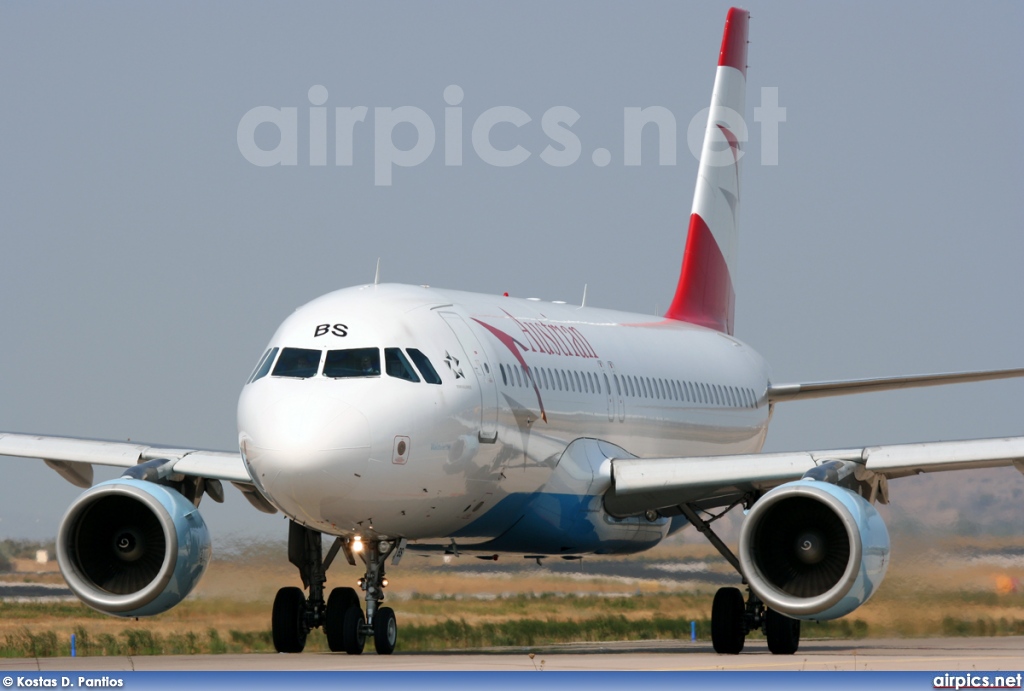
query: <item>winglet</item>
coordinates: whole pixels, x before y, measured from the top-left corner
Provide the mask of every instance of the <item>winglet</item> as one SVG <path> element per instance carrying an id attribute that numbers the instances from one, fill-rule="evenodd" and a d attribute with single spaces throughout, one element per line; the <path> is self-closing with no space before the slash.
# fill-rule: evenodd
<path id="1" fill-rule="evenodd" d="M 740 143 L 746 140 L 743 118 L 745 107 L 747 41 L 749 12 L 732 7 L 728 12 L 705 135 L 681 272 L 675 295 L 665 318 L 694 323 L 727 333 L 733 334 L 735 296 L 732 277 L 737 245 L 739 198 L 739 160 L 742 155 Z"/>

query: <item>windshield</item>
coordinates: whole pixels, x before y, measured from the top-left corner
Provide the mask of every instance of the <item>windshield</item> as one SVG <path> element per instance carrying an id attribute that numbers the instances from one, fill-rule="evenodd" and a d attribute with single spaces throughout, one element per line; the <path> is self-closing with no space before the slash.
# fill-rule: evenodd
<path id="1" fill-rule="evenodd" d="M 358 349 L 334 350 L 328 351 L 323 372 L 323 376 L 334 378 L 365 377 L 379 377 L 381 372 L 380 363 L 380 353 L 378 348 L 356 348 Z"/>
<path id="2" fill-rule="evenodd" d="M 296 348 L 284 348 L 272 372 L 272 376 L 299 378 L 309 378 L 314 376 L 318 371 L 321 354 L 321 350 Z"/>

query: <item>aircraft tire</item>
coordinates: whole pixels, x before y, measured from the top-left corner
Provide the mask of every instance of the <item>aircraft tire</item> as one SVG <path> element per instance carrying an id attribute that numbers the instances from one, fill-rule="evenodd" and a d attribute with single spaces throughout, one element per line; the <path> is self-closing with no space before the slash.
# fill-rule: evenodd
<path id="1" fill-rule="evenodd" d="M 348 608 L 344 615 L 342 628 L 343 648 L 346 653 L 352 655 L 357 655 L 362 654 L 365 646 L 365 635 L 363 628 L 365 621 L 362 610 L 359 606 Z"/>
<path id="2" fill-rule="evenodd" d="M 774 655 L 792 655 L 798 650 L 800 638 L 800 620 L 792 619 L 772 610 L 768 609 L 766 613 L 764 624 L 764 630 L 769 649 Z"/>
<path id="3" fill-rule="evenodd" d="M 329 648 L 333 652 L 345 652 L 344 637 L 344 620 L 348 609 L 354 607 L 358 609 L 360 607 L 358 595 L 353 588 L 343 587 L 345 588 L 334 588 L 331 592 L 327 602 L 326 617 L 324 626 Z"/>
<path id="4" fill-rule="evenodd" d="M 272 633 L 275 649 L 281 653 L 301 653 L 305 646 L 307 634 L 304 624 L 304 619 L 306 600 L 302 590 L 296 587 L 286 587 L 279 590 L 275 598 L 272 613 Z"/>
<path id="5" fill-rule="evenodd" d="M 389 655 L 393 653 L 397 642 L 397 624 L 394 611 L 388 607 L 383 607 L 378 610 L 374 616 L 373 624 L 374 634 L 374 644 L 377 654 L 382 655 Z"/>
<path id="6" fill-rule="evenodd" d="M 713 647 L 716 653 L 735 655 L 740 653 L 744 646 L 746 629 L 744 625 L 745 607 L 743 596 L 738 588 L 729 587 L 719 589 L 714 596 L 711 623 Z"/>

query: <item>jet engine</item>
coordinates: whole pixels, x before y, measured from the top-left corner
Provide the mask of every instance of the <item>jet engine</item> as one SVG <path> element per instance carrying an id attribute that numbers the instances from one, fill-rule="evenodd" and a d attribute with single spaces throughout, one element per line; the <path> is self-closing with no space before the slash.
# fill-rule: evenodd
<path id="1" fill-rule="evenodd" d="M 196 507 L 174 489 L 147 481 L 123 477 L 99 484 L 81 495 L 68 509 L 59 527 L 56 550 L 61 572 L 72 591 L 89 606 L 104 613 L 125 617 L 155 615 L 168 610 L 186 597 L 200 579 L 210 559 L 211 543 L 207 528 Z"/>
<path id="2" fill-rule="evenodd" d="M 804 479 L 782 485 L 770 491 L 754 504 L 741 529 L 739 558 L 744 575 L 755 594 L 771 609 L 795 619 L 828 620 L 846 615 L 867 601 L 884 577 L 889 557 L 889 536 L 882 518 L 873 506 L 856 492 L 827 482 Z"/>

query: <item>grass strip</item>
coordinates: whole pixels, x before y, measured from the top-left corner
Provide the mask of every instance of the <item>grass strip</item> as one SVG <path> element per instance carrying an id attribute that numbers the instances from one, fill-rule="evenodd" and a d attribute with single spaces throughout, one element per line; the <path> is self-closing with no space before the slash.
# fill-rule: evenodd
<path id="1" fill-rule="evenodd" d="M 627 619 L 619 614 L 578 620 L 544 620 L 527 618 L 496 623 L 471 624 L 461 619 L 426 625 L 407 624 L 400 628 L 398 651 L 432 651 L 500 647 L 533 647 L 572 642 L 605 642 L 629 640 L 690 640 L 690 619 L 658 617 L 640 621 Z M 173 655 L 273 652 L 271 631 L 229 631 L 223 633 L 212 627 L 202 632 L 189 631 L 159 634 L 147 629 L 126 629 L 116 636 L 108 633 L 93 636 L 85 626 L 75 629 L 78 656 L 102 656 Z M 71 643 L 51 630 L 35 632 L 25 628 L 5 635 L 0 645 L 0 657 L 38 657 L 69 656 Z M 957 619 L 948 616 L 943 622 L 941 634 L 945 636 L 987 636 L 1024 635 L 1024 620 L 1001 618 Z M 869 636 L 869 627 L 864 621 L 843 619 L 830 622 L 803 622 L 802 635 L 805 639 L 839 638 L 854 639 Z M 324 634 L 318 630 L 310 634 L 306 648 L 310 651 L 327 651 Z M 696 622 L 698 640 L 708 641 L 711 623 L 705 619 Z M 761 632 L 752 632 L 751 638 L 761 638 Z"/>

